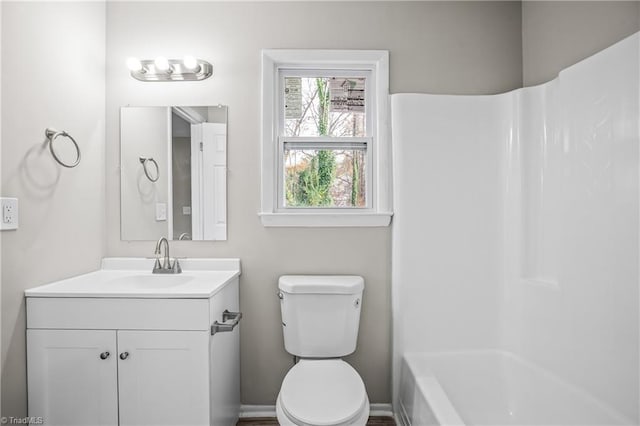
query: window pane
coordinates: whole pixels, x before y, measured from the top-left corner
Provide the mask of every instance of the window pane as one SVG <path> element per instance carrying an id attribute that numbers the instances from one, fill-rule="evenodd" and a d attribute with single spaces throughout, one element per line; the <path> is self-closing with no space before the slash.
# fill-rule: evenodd
<path id="1" fill-rule="evenodd" d="M 309 137 L 318 136 L 347 137 L 366 137 L 365 118 L 365 86 L 366 78 L 362 77 L 355 78 L 349 77 L 285 77 L 284 92 L 285 125 L 284 136 L 291 136 Z"/>
<path id="2" fill-rule="evenodd" d="M 305 149 L 285 149 L 284 153 L 285 177 L 284 207 L 366 207 L 366 171 L 365 166 L 366 150 L 362 149 L 309 150 Z"/>

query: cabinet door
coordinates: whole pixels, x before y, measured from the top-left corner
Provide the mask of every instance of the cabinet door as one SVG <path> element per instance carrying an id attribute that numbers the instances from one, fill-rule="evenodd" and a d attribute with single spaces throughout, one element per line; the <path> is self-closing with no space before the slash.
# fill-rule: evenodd
<path id="1" fill-rule="evenodd" d="M 27 334 L 28 394 L 29 415 L 42 417 L 47 425 L 71 426 L 76 425 L 105 425 L 113 426 L 118 424 L 116 341 L 116 331 L 100 330 L 40 330 L 28 329 Z"/>
<path id="2" fill-rule="evenodd" d="M 120 426 L 163 425 L 209 425 L 209 397 L 208 344 L 210 335 L 208 331 L 118 331 L 118 363 Z"/>

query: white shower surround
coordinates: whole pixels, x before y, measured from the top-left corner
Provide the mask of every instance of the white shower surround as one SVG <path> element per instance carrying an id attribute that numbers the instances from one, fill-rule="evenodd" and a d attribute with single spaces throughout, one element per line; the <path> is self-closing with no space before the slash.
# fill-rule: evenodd
<path id="1" fill-rule="evenodd" d="M 634 35 L 562 72 L 550 83 L 494 96 L 464 96 L 401 94 L 391 96 L 394 161 L 393 280 L 394 354 L 394 409 L 398 410 L 400 368 L 403 355 L 488 350 L 511 353 L 596 399 L 632 424 L 638 424 L 638 350 L 639 174 L 639 34 Z M 513 402 L 511 418 L 527 423 L 517 414 L 527 408 Z M 468 413 L 458 413 L 467 424 L 474 424 Z M 573 420 L 564 418 L 558 424 L 571 424 Z"/>

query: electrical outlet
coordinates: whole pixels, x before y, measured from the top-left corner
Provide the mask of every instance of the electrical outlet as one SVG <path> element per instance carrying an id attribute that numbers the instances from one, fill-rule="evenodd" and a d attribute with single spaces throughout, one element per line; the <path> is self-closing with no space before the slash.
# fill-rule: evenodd
<path id="1" fill-rule="evenodd" d="M 156 221 L 166 221 L 167 219 L 167 204 L 165 203 L 156 203 L 156 218 L 155 216 Z"/>
<path id="2" fill-rule="evenodd" d="M 0 198 L 1 216 L 0 226 L 0 230 L 14 230 L 18 228 L 18 198 Z"/>

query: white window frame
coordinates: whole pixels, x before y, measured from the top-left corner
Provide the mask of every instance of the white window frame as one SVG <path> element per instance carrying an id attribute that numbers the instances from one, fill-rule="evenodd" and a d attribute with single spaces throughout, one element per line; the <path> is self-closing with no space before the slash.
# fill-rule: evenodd
<path id="1" fill-rule="evenodd" d="M 389 126 L 388 51 L 374 50 L 321 50 L 270 49 L 262 51 L 262 142 L 261 147 L 262 177 L 261 188 L 262 192 L 260 217 L 264 226 L 338 227 L 343 226 L 355 227 L 388 226 L 392 215 L 390 130 Z M 282 127 L 284 110 L 280 98 L 283 73 L 293 72 L 303 74 L 307 71 L 320 71 L 366 74 L 367 84 L 366 126 L 368 130 L 366 138 L 347 138 L 353 142 L 367 142 L 366 208 L 304 208 L 283 206 L 280 201 L 283 197 L 283 142 L 296 139 L 279 134 Z"/>

